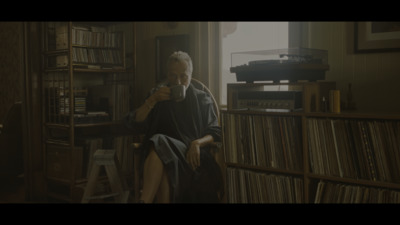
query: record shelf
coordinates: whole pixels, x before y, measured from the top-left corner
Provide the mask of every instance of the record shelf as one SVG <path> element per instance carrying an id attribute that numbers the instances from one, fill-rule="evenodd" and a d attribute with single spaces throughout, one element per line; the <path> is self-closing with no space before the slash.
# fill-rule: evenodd
<path id="1" fill-rule="evenodd" d="M 223 133 L 223 145 L 226 167 L 227 203 L 400 203 L 400 115 L 388 113 L 344 112 L 339 113 L 319 112 L 262 112 L 258 110 L 239 110 L 221 109 L 221 122 Z"/>

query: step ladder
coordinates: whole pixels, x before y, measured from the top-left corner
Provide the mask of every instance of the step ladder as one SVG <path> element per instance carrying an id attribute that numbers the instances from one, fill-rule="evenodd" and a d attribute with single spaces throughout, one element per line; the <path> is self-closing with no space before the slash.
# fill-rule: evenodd
<path id="1" fill-rule="evenodd" d="M 126 181 L 122 175 L 118 159 L 116 156 L 116 151 L 113 149 L 98 149 L 93 156 L 93 165 L 91 169 L 87 184 L 82 198 L 81 203 L 88 203 L 92 200 L 100 199 L 104 199 L 113 197 L 116 204 L 117 203 L 127 203 L 129 196 L 129 190 L 127 190 L 127 185 Z M 100 172 L 100 167 L 104 166 L 106 173 L 111 189 L 112 193 L 93 196 L 99 178 Z"/>

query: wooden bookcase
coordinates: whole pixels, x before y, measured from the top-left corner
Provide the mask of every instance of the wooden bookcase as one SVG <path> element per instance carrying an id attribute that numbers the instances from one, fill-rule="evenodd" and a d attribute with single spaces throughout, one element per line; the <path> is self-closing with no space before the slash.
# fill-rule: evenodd
<path id="1" fill-rule="evenodd" d="M 357 112 L 327 113 L 316 112 L 314 113 L 296 112 L 281 113 L 222 109 L 221 114 L 221 123 L 223 131 L 223 143 L 226 167 L 227 203 L 400 203 L 400 115 L 356 113 Z"/>
<path id="2" fill-rule="evenodd" d="M 123 173 L 130 177 L 133 172 L 133 157 L 129 147 L 133 140 L 133 136 L 124 130 L 121 124 L 122 117 L 132 109 L 133 101 L 132 95 L 134 86 L 135 66 L 135 22 L 64 22 L 45 22 L 41 24 L 42 36 L 42 86 L 43 118 L 44 156 L 47 194 L 49 201 L 73 202 L 80 202 L 91 166 L 93 152 L 98 149 L 116 149 L 118 158 L 122 166 Z M 103 189 L 107 189 L 105 184 Z"/>

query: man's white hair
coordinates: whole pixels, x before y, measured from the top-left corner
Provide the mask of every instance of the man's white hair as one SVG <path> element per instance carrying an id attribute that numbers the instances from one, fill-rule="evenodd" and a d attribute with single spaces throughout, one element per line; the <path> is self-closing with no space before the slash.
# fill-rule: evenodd
<path id="1" fill-rule="evenodd" d="M 172 62 L 176 62 L 178 61 L 182 62 L 186 62 L 186 63 L 188 67 L 189 74 L 192 75 L 193 69 L 193 65 L 192 60 L 188 53 L 181 51 L 175 51 L 177 52 L 173 52 L 169 57 L 167 63 L 168 68 L 169 66 Z"/>

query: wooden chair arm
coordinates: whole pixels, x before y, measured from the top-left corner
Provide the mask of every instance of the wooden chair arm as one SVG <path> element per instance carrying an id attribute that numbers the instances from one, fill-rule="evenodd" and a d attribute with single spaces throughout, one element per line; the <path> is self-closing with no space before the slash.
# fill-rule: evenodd
<path id="1" fill-rule="evenodd" d="M 217 149 L 218 152 L 222 147 L 222 143 L 220 142 L 215 142 L 208 144 L 212 147 Z M 132 146 L 134 150 L 140 149 L 142 147 L 142 143 L 135 143 L 137 142 L 131 144 L 131 146 Z"/>

